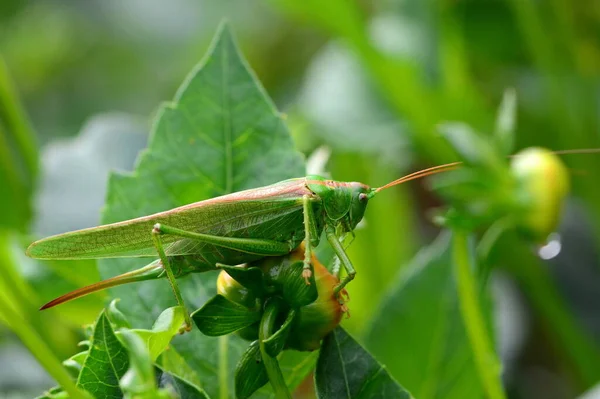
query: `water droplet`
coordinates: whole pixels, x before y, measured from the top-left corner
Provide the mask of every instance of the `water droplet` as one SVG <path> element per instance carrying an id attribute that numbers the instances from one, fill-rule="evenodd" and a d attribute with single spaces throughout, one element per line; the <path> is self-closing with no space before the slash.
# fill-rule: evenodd
<path id="1" fill-rule="evenodd" d="M 561 251 L 562 247 L 561 238 L 558 233 L 552 233 L 548 238 L 545 245 L 541 246 L 538 250 L 538 255 L 541 259 L 545 260 L 549 260 L 555 258 Z"/>

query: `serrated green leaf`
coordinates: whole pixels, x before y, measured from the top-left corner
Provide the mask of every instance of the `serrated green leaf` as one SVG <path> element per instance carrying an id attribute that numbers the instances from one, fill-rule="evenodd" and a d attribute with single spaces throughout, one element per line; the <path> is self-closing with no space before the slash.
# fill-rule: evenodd
<path id="1" fill-rule="evenodd" d="M 301 155 L 295 151 L 288 131 L 278 112 L 240 54 L 228 26 L 223 26 L 219 31 L 206 57 L 193 71 L 178 91 L 173 102 L 162 107 L 155 122 L 148 150 L 139 159 L 135 172 L 130 175 L 116 174 L 110 177 L 106 206 L 102 221 L 106 223 L 129 219 L 243 189 L 261 186 L 305 174 Z M 213 338 L 204 336 L 197 330 L 173 340 L 171 350 L 177 351 L 198 377 L 209 395 L 220 398 L 233 396 L 233 368 L 248 343 L 235 336 Z M 112 296 L 122 298 L 120 308 L 134 326 L 148 328 L 163 309 L 174 305 L 175 301 L 167 281 L 155 281 L 117 288 L 111 291 Z M 179 283 L 188 309 L 198 308 L 216 293 L 216 273 L 189 275 Z M 144 262 L 138 259 L 100 260 L 101 275 L 107 277 L 142 266 Z"/>
<path id="2" fill-rule="evenodd" d="M 409 265 L 400 272 L 398 279 L 390 288 L 381 304 L 379 314 L 374 317 L 373 322 L 365 340 L 366 347 L 387 367 L 390 372 L 419 399 L 441 398 L 456 399 L 470 397 L 483 397 L 483 393 L 476 370 L 470 345 L 463 324 L 458 305 L 456 288 L 453 276 L 449 234 L 442 233 L 435 242 L 421 251 Z"/>
<path id="3" fill-rule="evenodd" d="M 324 339 L 320 353 L 315 374 L 315 382 L 317 390 L 317 394 L 320 399 L 343 399 L 381 398 L 408 399 L 412 396 L 387 372 L 385 368 L 342 328 L 338 327 Z"/>
<path id="4" fill-rule="evenodd" d="M 119 381 L 129 367 L 129 359 L 126 350 L 116 336 L 104 311 L 102 311 L 95 325 L 93 336 L 91 341 L 92 345 L 86 358 L 77 382 L 77 386 L 84 389 L 89 392 L 95 397 L 112 398 L 121 398 L 123 394 L 119 386 Z"/>
<path id="5" fill-rule="evenodd" d="M 228 334 L 237 331 L 254 323 L 260 320 L 261 316 L 261 312 L 255 310 L 251 310 L 242 305 L 233 302 L 220 295 L 216 295 L 201 308 L 192 314 L 192 319 L 200 331 L 207 336 L 219 336 Z"/>
<path id="6" fill-rule="evenodd" d="M 236 367 L 235 374 L 235 393 L 237 399 L 245 399 L 250 397 L 255 392 L 269 381 L 266 369 L 262 360 L 260 350 L 259 341 L 253 341 L 248 347 L 240 359 Z"/>

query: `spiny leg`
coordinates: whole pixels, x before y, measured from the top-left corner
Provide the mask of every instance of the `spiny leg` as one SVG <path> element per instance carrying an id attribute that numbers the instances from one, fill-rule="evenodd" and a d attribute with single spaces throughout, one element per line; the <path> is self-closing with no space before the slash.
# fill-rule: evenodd
<path id="1" fill-rule="evenodd" d="M 247 253 L 266 256 L 284 255 L 293 250 L 289 243 L 268 240 L 245 238 L 227 237 L 191 232 L 177 228 L 157 223 L 154 226 L 152 233 L 153 242 L 179 305 L 185 308 L 183 299 L 181 294 L 169 261 L 160 238 L 161 234 L 168 234 L 190 239 Z M 185 309 L 185 316 L 186 330 L 191 330 L 191 318 Z"/>
<path id="2" fill-rule="evenodd" d="M 329 224 L 326 228 L 326 237 L 347 273 L 343 280 L 334 288 L 334 294 L 337 295 L 341 292 L 348 283 L 354 279 L 356 272 L 349 258 L 341 244 L 338 239 L 335 233 L 335 229 L 331 226 Z"/>
<path id="3" fill-rule="evenodd" d="M 316 229 L 316 223 L 314 214 L 311 205 L 311 197 L 308 195 L 303 195 L 303 211 L 305 235 L 305 251 L 304 256 L 302 277 L 303 277 L 307 285 L 311 285 L 309 280 L 312 275 L 312 247 L 318 245 L 318 235 Z"/>
<path id="4" fill-rule="evenodd" d="M 169 260 L 165 252 L 160 235 L 162 234 L 159 223 L 152 228 L 152 236 L 153 242 L 160 259 L 162 265 L 167 275 L 167 277 L 175 296 L 179 306 L 183 307 L 185 320 L 185 331 L 191 331 L 192 326 L 191 319 L 187 310 L 170 264 Z"/>
<path id="5" fill-rule="evenodd" d="M 191 239 L 201 242 L 250 254 L 266 256 L 277 256 L 284 255 L 292 251 L 294 248 L 290 243 L 271 240 L 247 238 L 227 237 L 213 235 L 193 232 L 157 223 L 154 228 L 164 234 L 168 234 Z"/>

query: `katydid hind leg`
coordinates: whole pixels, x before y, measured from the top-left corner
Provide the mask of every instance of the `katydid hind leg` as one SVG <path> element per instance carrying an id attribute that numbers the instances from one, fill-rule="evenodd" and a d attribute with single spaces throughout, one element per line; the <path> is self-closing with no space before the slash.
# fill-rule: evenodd
<path id="1" fill-rule="evenodd" d="M 184 309 L 185 321 L 185 331 L 191 331 L 192 325 L 190 316 L 186 308 L 169 260 L 165 252 L 161 237 L 162 232 L 159 225 L 155 225 L 151 233 L 153 242 L 161 262 L 162 266 L 166 273 L 167 277 L 179 306 L 180 306 Z"/>
<path id="2" fill-rule="evenodd" d="M 285 242 L 263 239 L 231 237 L 226 237 L 188 231 L 162 224 L 156 224 L 153 228 L 161 234 L 166 234 L 186 238 L 220 247 L 226 248 L 250 254 L 264 256 L 279 256 L 284 255 L 292 251 L 295 247 L 289 242 Z"/>
<path id="3" fill-rule="evenodd" d="M 318 236 L 316 223 L 310 196 L 304 194 L 303 199 L 303 214 L 304 218 L 305 240 L 304 239 L 305 248 L 302 277 L 303 277 L 307 285 L 310 285 L 310 278 L 313 274 L 311 258 L 312 260 L 312 247 L 318 245 L 319 236 Z"/>
<path id="4" fill-rule="evenodd" d="M 356 272 L 349 258 L 342 245 L 338 239 L 335 233 L 335 229 L 331 226 L 326 226 L 326 236 L 328 241 L 332 247 L 338 258 L 341 264 L 345 269 L 347 274 L 343 279 L 334 289 L 334 294 L 338 295 L 342 292 L 347 284 L 355 278 Z"/>

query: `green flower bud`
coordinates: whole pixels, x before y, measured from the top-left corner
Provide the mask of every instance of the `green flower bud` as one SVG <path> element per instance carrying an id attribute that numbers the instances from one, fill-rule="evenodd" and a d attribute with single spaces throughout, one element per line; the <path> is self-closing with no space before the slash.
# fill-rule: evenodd
<path id="1" fill-rule="evenodd" d="M 565 166 L 557 155 L 546 149 L 540 148 L 528 148 L 516 154 L 511 163 L 511 170 L 517 181 L 520 198 L 524 204 L 523 214 L 518 223 L 523 230 L 537 240 L 545 240 L 549 234 L 555 231 L 559 221 L 563 203 L 569 191 L 569 175 Z"/>
<path id="2" fill-rule="evenodd" d="M 293 324 L 287 346 L 289 348 L 304 351 L 312 351 L 319 348 L 321 340 L 338 326 L 341 320 L 343 312 L 347 310 L 339 298 L 334 294 L 333 289 L 340 281 L 334 276 L 313 256 L 313 265 L 318 295 L 317 299 L 312 303 L 299 309 L 299 313 Z"/>
<path id="3" fill-rule="evenodd" d="M 251 290 L 243 286 L 235 280 L 224 270 L 222 270 L 217 279 L 217 294 L 219 294 L 231 301 L 245 306 L 251 309 L 256 307 L 256 298 L 257 298 Z"/>
<path id="4" fill-rule="evenodd" d="M 266 257 L 260 260 L 240 267 L 247 268 L 259 268 L 263 273 L 263 279 L 267 287 L 272 290 L 267 297 L 273 295 L 281 297 L 289 309 L 297 309 L 296 316 L 292 322 L 290 334 L 285 347 L 305 351 L 311 351 L 319 348 L 321 340 L 339 324 L 345 307 L 332 291 L 340 281 L 334 276 L 313 256 L 312 261 L 314 275 L 309 279 L 310 285 L 302 278 L 302 274 L 304 254 L 304 245 L 301 246 L 287 255 L 278 257 Z M 259 305 L 257 300 L 259 296 L 232 278 L 224 269 L 219 275 L 217 281 L 217 293 L 231 301 L 255 310 Z M 256 340 L 258 336 L 257 325 L 252 325 L 237 332 L 242 338 L 249 340 Z M 282 315 L 280 326 L 284 321 L 286 316 Z"/>

